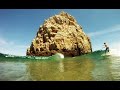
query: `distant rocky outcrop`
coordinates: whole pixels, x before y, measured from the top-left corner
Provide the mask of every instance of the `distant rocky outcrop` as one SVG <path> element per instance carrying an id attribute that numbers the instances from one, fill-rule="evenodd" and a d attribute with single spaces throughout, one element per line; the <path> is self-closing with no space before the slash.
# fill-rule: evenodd
<path id="1" fill-rule="evenodd" d="M 50 56 L 56 54 L 58 52 L 64 54 L 66 56 L 77 56 L 83 54 L 89 53 L 93 51 L 92 50 L 90 39 L 83 31 L 82 27 L 81 26 L 77 24 L 77 22 L 74 18 L 74 17 L 65 12 L 61 12 L 60 14 L 53 16 L 48 19 L 44 21 L 43 25 L 40 26 L 36 36 L 33 40 L 30 46 L 27 50 L 27 51 L 26 55 L 39 56 Z"/>

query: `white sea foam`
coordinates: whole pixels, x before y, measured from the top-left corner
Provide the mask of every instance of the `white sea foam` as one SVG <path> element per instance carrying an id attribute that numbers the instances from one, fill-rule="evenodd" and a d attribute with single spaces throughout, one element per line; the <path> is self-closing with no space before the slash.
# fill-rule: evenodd
<path id="1" fill-rule="evenodd" d="M 57 53 L 56 55 L 63 59 L 64 57 L 64 55 L 60 53 Z"/>

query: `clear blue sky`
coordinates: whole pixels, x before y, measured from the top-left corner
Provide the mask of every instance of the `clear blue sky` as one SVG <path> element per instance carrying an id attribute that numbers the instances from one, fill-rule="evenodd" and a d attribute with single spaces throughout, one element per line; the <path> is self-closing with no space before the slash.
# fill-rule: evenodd
<path id="1" fill-rule="evenodd" d="M 26 51 L 26 49 L 31 43 L 31 42 L 36 35 L 37 32 L 40 25 L 42 25 L 45 19 L 47 19 L 51 16 L 58 14 L 62 11 L 64 11 L 72 15 L 83 28 L 83 30 L 86 34 L 90 36 L 92 44 L 92 47 L 93 51 L 102 49 L 102 46 L 104 42 L 106 42 L 108 43 L 110 47 L 117 47 L 114 45 L 120 45 L 120 39 L 119 41 L 120 35 L 120 9 L 0 9 L 0 52 L 4 53 L 8 53 L 16 55 L 25 55 Z"/>

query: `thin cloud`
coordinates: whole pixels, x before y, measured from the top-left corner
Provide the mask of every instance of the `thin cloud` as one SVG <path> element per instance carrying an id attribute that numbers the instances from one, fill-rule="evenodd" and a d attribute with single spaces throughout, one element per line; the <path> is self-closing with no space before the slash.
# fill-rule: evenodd
<path id="1" fill-rule="evenodd" d="M 101 31 L 100 31 L 88 33 L 89 36 L 91 37 L 101 35 L 109 33 L 117 32 L 120 31 L 120 25 L 117 25 L 103 30 Z"/>
<path id="2" fill-rule="evenodd" d="M 7 41 L 2 38 L 0 38 L 0 46 L 8 44 Z"/>
<path id="3" fill-rule="evenodd" d="M 8 42 L 6 39 L 2 38 L 0 38 L 0 53 L 9 54 L 16 55 L 25 56 L 26 54 L 26 50 L 28 46 L 26 45 L 17 45 L 15 42 L 11 41 Z"/>

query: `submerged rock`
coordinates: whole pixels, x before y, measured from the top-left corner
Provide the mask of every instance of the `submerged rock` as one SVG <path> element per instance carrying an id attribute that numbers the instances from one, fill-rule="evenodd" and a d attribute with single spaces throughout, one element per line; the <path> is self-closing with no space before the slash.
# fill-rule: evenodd
<path id="1" fill-rule="evenodd" d="M 77 22 L 74 18 L 74 17 L 65 12 L 61 12 L 60 14 L 53 16 L 46 20 L 45 20 L 44 24 L 40 26 L 36 36 L 33 40 L 30 46 L 31 47 L 27 49 L 27 51 L 26 55 L 39 56 L 49 56 L 53 55 L 57 53 L 61 53 L 65 56 L 77 56 L 83 54 L 89 53 L 93 51 L 92 50 L 90 39 L 83 31 L 82 27 L 81 26 L 77 24 Z"/>

